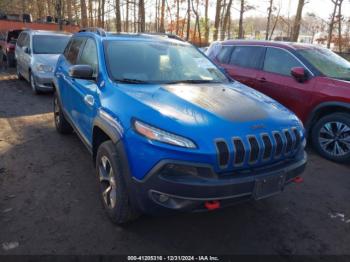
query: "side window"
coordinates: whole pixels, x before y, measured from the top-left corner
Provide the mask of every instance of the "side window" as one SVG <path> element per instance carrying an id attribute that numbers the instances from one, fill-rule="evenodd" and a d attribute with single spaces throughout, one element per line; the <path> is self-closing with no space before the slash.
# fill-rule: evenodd
<path id="1" fill-rule="evenodd" d="M 25 41 L 27 37 L 27 33 L 21 33 L 17 41 L 17 45 L 20 47 L 23 47 L 25 43 Z"/>
<path id="2" fill-rule="evenodd" d="M 218 56 L 217 54 L 217 59 L 220 63 L 225 64 L 227 64 L 229 62 L 231 53 L 233 48 L 232 46 L 222 46 L 222 48 L 220 50 Z"/>
<path id="3" fill-rule="evenodd" d="M 231 56 L 231 58 L 229 62 L 230 64 L 242 67 L 255 69 L 259 69 L 260 67 L 260 63 L 263 57 L 265 47 L 245 46 L 236 46 Z"/>
<path id="4" fill-rule="evenodd" d="M 30 47 L 30 37 L 27 33 L 23 41 L 23 46 L 28 47 Z"/>
<path id="5" fill-rule="evenodd" d="M 287 76 L 291 76 L 291 69 L 294 67 L 303 67 L 301 63 L 290 54 L 286 51 L 281 49 L 275 48 L 268 48 L 266 53 L 264 65 L 263 70 L 267 72 L 275 73 Z"/>
<path id="6" fill-rule="evenodd" d="M 85 38 L 79 37 L 72 39 L 69 49 L 67 57 L 66 57 L 68 61 L 72 64 L 76 64 L 77 58 L 78 58 L 79 52 L 81 48 L 82 47 L 85 40 Z"/>
<path id="7" fill-rule="evenodd" d="M 64 51 L 63 54 L 66 59 L 68 59 L 68 56 L 71 43 L 72 43 L 72 39 L 70 39 L 66 46 Z"/>
<path id="8" fill-rule="evenodd" d="M 91 65 L 94 71 L 94 76 L 97 76 L 98 64 L 98 57 L 96 45 L 94 40 L 90 38 L 86 41 L 86 43 L 79 59 L 78 64 L 82 64 Z"/>

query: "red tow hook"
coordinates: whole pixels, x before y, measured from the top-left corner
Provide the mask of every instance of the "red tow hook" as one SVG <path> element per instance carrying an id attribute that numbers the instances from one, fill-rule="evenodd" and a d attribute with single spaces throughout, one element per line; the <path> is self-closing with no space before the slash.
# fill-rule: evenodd
<path id="1" fill-rule="evenodd" d="M 220 202 L 215 200 L 216 201 L 207 201 L 205 202 L 205 206 L 209 211 L 214 210 L 220 208 Z"/>
<path id="2" fill-rule="evenodd" d="M 301 183 L 305 181 L 304 180 L 302 177 L 298 176 L 296 176 L 293 180 L 293 182 L 297 183 Z"/>

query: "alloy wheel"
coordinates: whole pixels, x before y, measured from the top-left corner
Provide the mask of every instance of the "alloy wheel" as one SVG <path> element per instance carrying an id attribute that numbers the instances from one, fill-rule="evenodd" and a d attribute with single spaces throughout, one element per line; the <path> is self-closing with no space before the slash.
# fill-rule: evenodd
<path id="1" fill-rule="evenodd" d="M 103 200 L 107 208 L 113 209 L 116 205 L 117 191 L 116 183 L 113 169 L 110 161 L 107 156 L 102 156 L 101 159 L 99 166 L 99 178 Z"/>
<path id="2" fill-rule="evenodd" d="M 321 147 L 326 153 L 333 156 L 340 157 L 347 155 L 350 151 L 350 128 L 347 124 L 337 121 L 332 122 L 326 122 L 320 130 L 318 139 Z"/>

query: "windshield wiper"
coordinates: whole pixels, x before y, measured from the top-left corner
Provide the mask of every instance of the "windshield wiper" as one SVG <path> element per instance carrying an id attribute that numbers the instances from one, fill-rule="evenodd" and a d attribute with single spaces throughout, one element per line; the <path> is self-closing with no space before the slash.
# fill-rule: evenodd
<path id="1" fill-rule="evenodd" d="M 166 82 L 166 84 L 170 84 L 187 83 L 199 84 L 204 83 L 221 83 L 220 81 L 210 80 L 198 80 L 194 79 L 192 80 L 182 80 L 174 81 Z"/>
<path id="2" fill-rule="evenodd" d="M 115 81 L 123 83 L 139 84 L 146 84 L 150 82 L 148 82 L 143 80 L 137 79 L 121 78 L 123 79 L 114 79 Z"/>

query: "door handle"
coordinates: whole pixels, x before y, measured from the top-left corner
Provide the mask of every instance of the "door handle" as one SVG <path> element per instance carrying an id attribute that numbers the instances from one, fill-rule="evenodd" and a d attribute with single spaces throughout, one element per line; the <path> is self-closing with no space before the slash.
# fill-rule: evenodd
<path id="1" fill-rule="evenodd" d="M 264 77 L 263 77 L 258 80 L 262 83 L 268 82 L 267 81 L 265 77 Z"/>
<path id="2" fill-rule="evenodd" d="M 86 104 L 89 106 L 93 106 L 94 104 L 94 99 L 92 95 L 86 95 L 84 98 L 85 105 Z"/>

